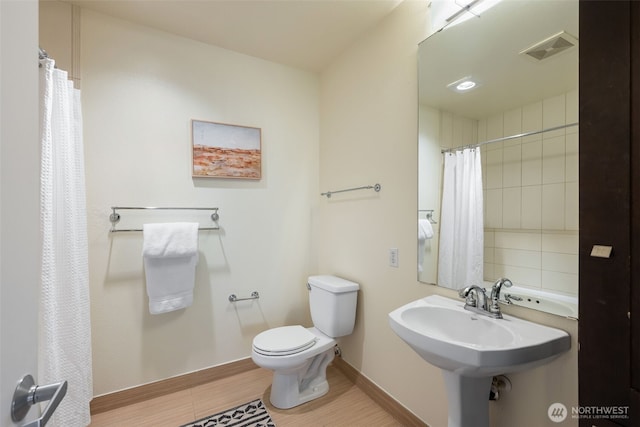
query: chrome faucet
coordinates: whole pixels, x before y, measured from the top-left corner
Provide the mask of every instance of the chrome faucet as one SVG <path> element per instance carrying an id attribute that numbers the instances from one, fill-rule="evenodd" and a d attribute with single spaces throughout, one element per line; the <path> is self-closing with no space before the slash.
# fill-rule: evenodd
<path id="1" fill-rule="evenodd" d="M 501 278 L 494 283 L 489 298 L 490 304 L 487 299 L 486 290 L 480 286 L 474 285 L 465 288 L 459 291 L 459 296 L 465 299 L 464 309 L 480 314 L 499 319 L 503 317 L 498 303 L 502 286 L 511 287 L 513 282 L 506 278 Z"/>

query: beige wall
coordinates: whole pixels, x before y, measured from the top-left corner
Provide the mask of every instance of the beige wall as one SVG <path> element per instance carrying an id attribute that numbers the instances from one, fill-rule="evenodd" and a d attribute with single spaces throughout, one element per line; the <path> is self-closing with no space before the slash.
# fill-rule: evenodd
<path id="1" fill-rule="evenodd" d="M 318 272 L 341 275 L 361 284 L 355 333 L 340 340 L 345 359 L 431 426 L 446 426 L 446 398 L 441 374 L 396 337 L 388 326 L 387 313 L 408 301 L 435 293 L 453 296 L 453 292 L 417 282 L 416 230 L 417 190 L 417 43 L 425 37 L 428 22 L 425 2 L 407 1 L 341 56 L 320 77 L 88 12 L 82 11 L 82 70 L 89 219 L 95 395 L 250 356 L 251 338 L 264 328 L 299 322 L 309 324 L 304 277 Z M 222 231 L 201 233 L 195 305 L 184 311 L 158 316 L 148 315 L 141 258 L 141 236 L 136 233 L 109 235 L 108 208 L 113 205 L 210 205 L 220 207 Z M 577 322 L 513 307 L 513 314 L 568 330 L 574 338 L 573 350 L 547 366 L 512 376 L 513 391 L 492 405 L 492 426 L 552 426 L 545 413 L 550 403 L 577 404 Z M 263 133 L 264 176 L 261 181 L 191 180 L 189 172 L 189 120 L 193 118 L 262 127 Z M 368 184 L 382 183 L 382 192 L 365 191 L 320 198 L 318 192 Z M 256 289 L 263 295 L 258 303 L 231 306 L 226 300 L 230 293 L 245 295 Z M 399 268 L 388 266 L 388 249 L 399 248 Z"/>
<path id="2" fill-rule="evenodd" d="M 249 356 L 252 338 L 262 330 L 287 323 L 309 324 L 305 282 L 308 274 L 316 272 L 311 234 L 318 197 L 318 78 L 314 75 L 83 10 L 81 44 L 86 175 L 89 222 L 94 380 L 96 395 L 220 364 Z M 148 312 L 141 252 L 142 233 L 109 234 L 109 207 L 114 206 L 219 206 L 221 230 L 199 232 L 199 256 L 193 306 L 184 310 L 153 316 Z M 190 122 L 193 118 L 262 128 L 263 179 L 259 180 L 191 179 L 190 150 Z M 122 212 L 121 226 L 139 226 L 144 222 L 163 222 L 165 217 L 159 212 Z M 256 289 L 261 295 L 259 302 L 229 303 L 228 295 L 247 296 Z M 182 211 L 175 220 L 201 220 Z"/>
<path id="3" fill-rule="evenodd" d="M 407 302 L 434 293 L 455 297 L 453 292 L 416 282 L 417 265 L 416 246 L 418 105 L 417 96 L 417 43 L 427 35 L 427 9 L 425 3 L 408 1 L 339 58 L 321 76 L 321 104 L 320 187 L 324 190 L 381 182 L 381 193 L 349 193 L 322 200 L 320 206 L 320 269 L 361 283 L 356 330 L 353 335 L 342 339 L 343 357 L 431 426 L 445 426 L 447 417 L 444 385 L 439 371 L 422 360 L 389 329 L 387 313 Z M 491 403 L 492 427 L 554 425 L 546 415 L 550 403 L 560 402 L 569 407 L 577 404 L 577 322 L 523 309 L 510 308 L 504 311 L 567 330 L 573 337 L 573 349 L 549 365 L 523 373 L 509 375 L 514 391 L 504 395 L 500 401 Z M 388 251 L 392 246 L 399 249 L 400 268 L 388 266 Z"/>
<path id="4" fill-rule="evenodd" d="M 10 407 L 17 382 L 28 372 L 38 379 L 38 330 L 39 285 L 41 278 L 40 266 L 42 242 L 40 234 L 40 168 L 38 68 L 36 61 L 38 4 L 34 1 L 0 1 L 0 237 L 0 426 L 18 426 L 12 420 Z M 33 409 L 19 425 L 27 424 L 38 417 L 37 412 Z"/>
<path id="5" fill-rule="evenodd" d="M 344 359 L 432 426 L 446 426 L 446 399 L 443 382 L 439 370 L 427 364 L 393 333 L 388 324 L 387 313 L 409 301 L 428 295 L 438 288 L 417 283 L 416 221 L 417 199 L 417 43 L 426 36 L 427 23 L 425 2 L 404 2 L 389 17 L 333 63 L 322 75 L 321 108 L 320 188 L 345 188 L 379 182 L 382 186 L 381 192 L 346 193 L 321 201 L 321 232 L 319 268 L 324 271 L 344 276 L 361 284 L 355 333 L 341 340 Z M 388 266 L 388 250 L 393 247 L 399 250 L 399 268 Z"/>
<path id="6" fill-rule="evenodd" d="M 68 77 L 73 81 L 76 88 L 80 88 L 80 7 L 60 1 L 50 0 L 40 0 L 39 5 L 39 31 L 40 47 L 46 51 L 50 57 L 55 59 L 57 67 L 68 72 Z"/>

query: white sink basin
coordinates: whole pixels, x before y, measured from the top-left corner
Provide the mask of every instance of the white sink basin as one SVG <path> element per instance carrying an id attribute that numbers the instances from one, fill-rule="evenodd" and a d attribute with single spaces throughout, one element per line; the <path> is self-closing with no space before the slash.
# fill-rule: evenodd
<path id="1" fill-rule="evenodd" d="M 564 331 L 505 315 L 503 319 L 495 319 L 465 310 L 463 301 L 433 295 L 404 305 L 389 314 L 391 328 L 424 359 L 438 367 L 469 376 L 490 376 L 519 371 L 541 365 L 570 349 L 570 335 Z"/>
<path id="2" fill-rule="evenodd" d="M 496 375 L 515 372 L 539 366 L 552 360 L 570 349 L 570 335 L 564 331 L 505 315 L 503 319 L 490 318 L 464 309 L 464 301 L 433 295 L 409 303 L 389 313 L 390 325 L 394 332 L 425 360 L 443 370 L 449 401 L 449 426 L 488 426 L 488 398 L 492 377 Z"/>

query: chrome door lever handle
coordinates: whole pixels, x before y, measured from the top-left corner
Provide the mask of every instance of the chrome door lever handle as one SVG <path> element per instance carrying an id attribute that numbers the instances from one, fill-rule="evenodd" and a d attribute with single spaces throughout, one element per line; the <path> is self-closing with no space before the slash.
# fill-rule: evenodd
<path id="1" fill-rule="evenodd" d="M 65 381 L 43 386 L 36 385 L 32 376 L 27 374 L 19 382 L 14 393 L 11 412 L 13 422 L 21 421 L 27 414 L 31 406 L 40 402 L 49 401 L 40 418 L 22 426 L 23 427 L 44 427 L 51 417 L 66 394 L 67 388 L 67 382 Z"/>

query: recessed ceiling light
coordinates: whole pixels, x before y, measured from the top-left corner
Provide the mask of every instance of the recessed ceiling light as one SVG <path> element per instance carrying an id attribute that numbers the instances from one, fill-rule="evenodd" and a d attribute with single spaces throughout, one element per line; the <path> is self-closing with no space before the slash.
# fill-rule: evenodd
<path id="1" fill-rule="evenodd" d="M 476 85 L 477 84 L 473 81 L 469 80 L 459 83 L 456 87 L 456 89 L 460 91 L 464 91 L 469 90 L 475 87 Z"/>
<path id="2" fill-rule="evenodd" d="M 462 93 L 467 92 L 478 87 L 479 83 L 474 79 L 470 75 L 463 78 L 455 81 L 447 85 L 447 88 L 455 92 Z"/>

